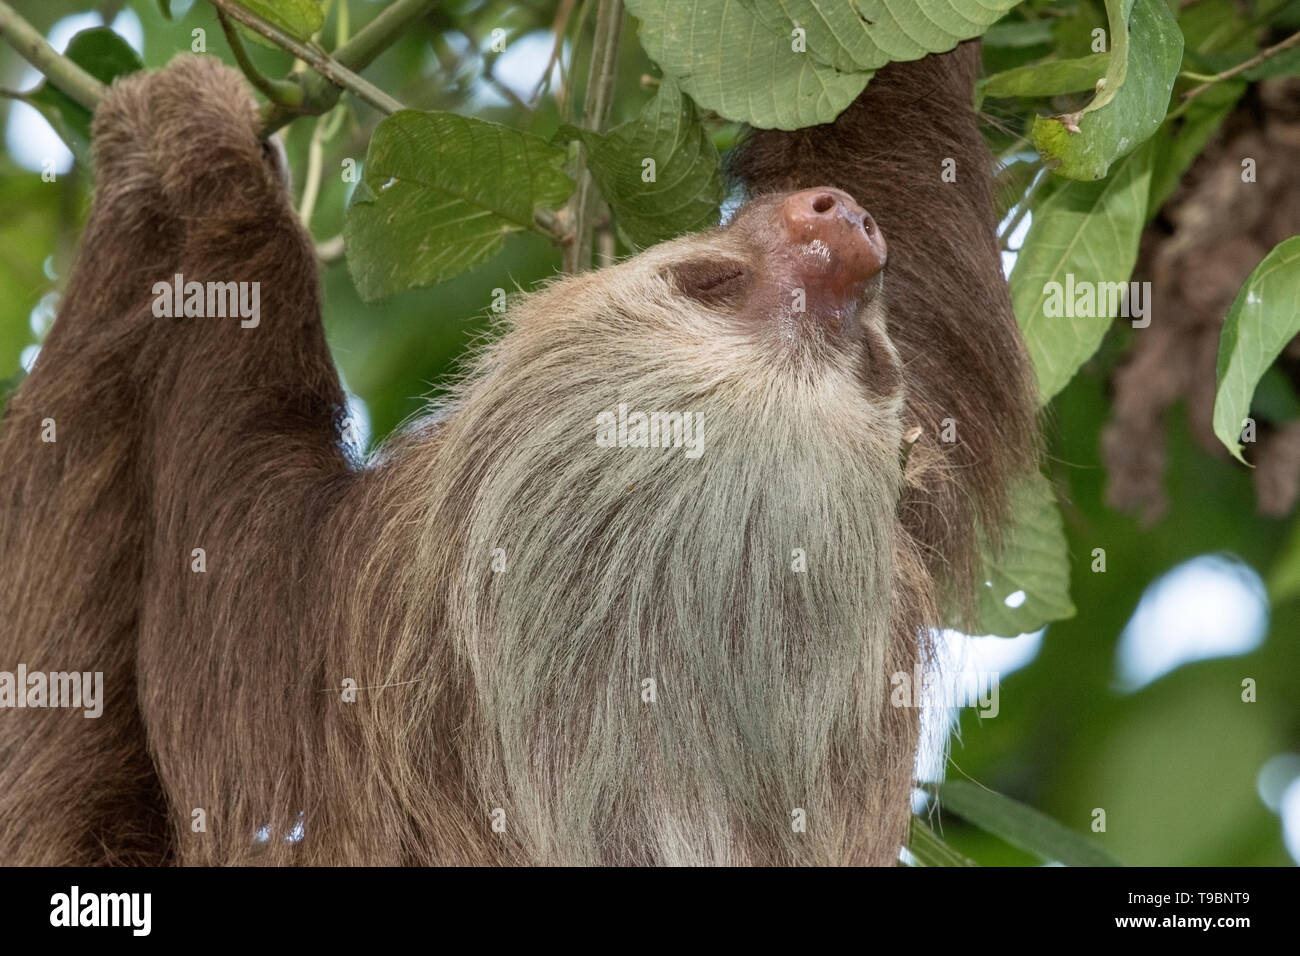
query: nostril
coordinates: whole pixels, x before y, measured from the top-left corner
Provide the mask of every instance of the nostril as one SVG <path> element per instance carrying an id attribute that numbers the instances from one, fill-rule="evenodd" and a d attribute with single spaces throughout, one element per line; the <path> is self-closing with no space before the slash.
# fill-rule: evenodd
<path id="1" fill-rule="evenodd" d="M 812 207 L 814 211 L 819 214 L 823 214 L 828 212 L 835 206 L 835 201 L 833 197 L 827 194 L 820 194 L 814 201 Z"/>

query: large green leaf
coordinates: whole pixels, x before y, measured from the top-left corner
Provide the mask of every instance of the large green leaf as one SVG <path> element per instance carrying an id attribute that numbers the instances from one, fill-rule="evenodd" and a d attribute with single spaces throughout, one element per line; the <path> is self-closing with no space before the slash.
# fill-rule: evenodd
<path id="1" fill-rule="evenodd" d="M 380 122 L 369 144 L 363 180 L 359 183 L 348 211 L 344 231 L 349 269 L 361 296 L 370 302 L 409 287 L 437 283 L 460 273 L 496 254 L 510 233 L 536 228 L 535 215 L 541 209 L 557 209 L 571 193 L 574 183 L 563 173 L 566 151 L 539 138 L 505 126 L 448 113 L 403 110 Z"/>
<path id="2" fill-rule="evenodd" d="M 1055 173 L 1070 179 L 1090 181 L 1105 177 L 1112 163 L 1144 143 L 1162 123 L 1181 63 L 1183 42 L 1178 26 L 1164 0 L 1106 0 L 1111 17 L 1112 46 L 1105 81 L 1090 104 L 1078 113 L 1035 119 L 1033 129 L 1034 144 L 1045 159 L 1056 163 Z"/>
<path id="3" fill-rule="evenodd" d="M 1294 236 L 1277 245 L 1250 274 L 1230 308 L 1222 330 L 1218 355 L 1217 384 L 1213 421 L 1215 434 L 1236 458 L 1242 461 L 1240 435 L 1258 381 L 1289 341 L 1300 333 L 1300 236 Z"/>
<path id="4" fill-rule="evenodd" d="M 1003 795 L 966 781 L 952 780 L 941 785 L 938 795 L 941 808 L 952 811 L 969 822 L 1046 861 L 1056 861 L 1069 866 L 1118 866 L 1123 865 L 1087 836 L 1066 827 L 1035 809 Z"/>
<path id="5" fill-rule="evenodd" d="M 72 37 L 63 54 L 103 83 L 110 83 L 115 77 L 142 69 L 142 62 L 133 49 L 119 36 L 106 26 L 81 31 Z M 28 98 L 28 102 L 43 115 L 72 151 L 78 163 L 90 167 L 90 140 L 91 112 L 54 87 L 46 80 Z"/>
<path id="6" fill-rule="evenodd" d="M 1051 622 L 1073 617 L 1076 611 L 1070 597 L 1070 559 L 1063 524 L 1050 483 L 1041 475 L 1035 475 L 1015 489 L 1012 499 L 1012 521 L 1005 531 L 1000 551 L 996 556 L 986 553 L 984 557 L 984 585 L 980 590 L 974 632 L 1009 637 L 1038 630 Z"/>
<path id="7" fill-rule="evenodd" d="M 860 93 L 872 74 L 864 71 L 842 72 L 806 52 L 795 52 L 790 34 L 766 25 L 743 0 L 628 0 L 627 7 L 640 22 L 639 36 L 645 51 L 703 108 L 712 110 L 724 117 L 763 128 L 793 129 L 833 121 Z"/>
<path id="8" fill-rule="evenodd" d="M 976 85 L 979 96 L 1002 97 L 1046 97 L 1094 89 L 1106 70 L 1110 59 L 1104 54 L 1091 54 L 1080 58 L 1047 61 L 1007 70 L 985 78 Z"/>
<path id="9" fill-rule="evenodd" d="M 823 0 L 742 0 L 764 23 L 786 38 L 796 26 L 806 31 L 807 49 L 819 59 L 843 71 L 874 70 L 892 61 L 916 60 L 927 53 L 948 51 L 964 40 L 979 35 L 1021 0 L 915 0 L 906 4 L 884 0 L 857 0 L 853 2 L 827 2 Z"/>
<path id="10" fill-rule="evenodd" d="M 1127 282 L 1136 261 L 1139 240 L 1146 218 L 1153 149 L 1150 142 L 1116 164 L 1108 178 L 1100 182 L 1063 182 L 1034 210 L 1033 220 L 1010 277 L 1013 306 L 1038 377 L 1040 401 L 1046 403 L 1069 382 L 1079 367 L 1097 350 L 1114 316 L 1088 317 L 1048 316 L 1045 309 L 1050 295 L 1047 283 L 1088 282 Z"/>
<path id="11" fill-rule="evenodd" d="M 691 103 L 668 76 L 638 119 L 603 134 L 566 127 L 564 133 L 581 138 L 587 150 L 587 164 L 625 237 L 632 245 L 643 248 L 690 231 L 716 224 L 724 192 L 719 169 L 719 155 Z"/>

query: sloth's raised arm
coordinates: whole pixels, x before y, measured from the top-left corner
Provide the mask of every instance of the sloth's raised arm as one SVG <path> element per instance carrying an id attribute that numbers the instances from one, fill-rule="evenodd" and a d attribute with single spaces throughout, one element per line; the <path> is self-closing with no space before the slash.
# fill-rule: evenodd
<path id="1" fill-rule="evenodd" d="M 6 709 L 0 743 L 0 858 L 12 864 L 160 863 L 167 853 L 160 787 L 147 754 L 136 702 L 135 663 L 148 508 L 147 489 L 139 463 L 146 416 L 147 371 L 156 348 L 157 321 L 150 319 L 151 283 L 176 271 L 181 256 L 182 222 L 163 204 L 161 192 L 137 148 L 153 121 L 146 98 L 116 90 L 99 110 L 97 194 L 59 314 L 27 379 L 7 403 L 0 439 L 0 667 L 13 671 L 102 674 L 101 715 L 88 719 L 80 711 L 45 707 Z"/>

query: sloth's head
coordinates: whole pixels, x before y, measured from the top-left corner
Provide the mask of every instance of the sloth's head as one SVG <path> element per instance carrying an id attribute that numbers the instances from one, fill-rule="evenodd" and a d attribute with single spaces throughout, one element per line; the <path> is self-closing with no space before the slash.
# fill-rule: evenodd
<path id="1" fill-rule="evenodd" d="M 842 190 L 824 187 L 761 196 L 742 207 L 728 225 L 654 246 L 615 266 L 564 278 L 521 298 L 508 313 L 503 335 L 480 356 L 453 403 L 454 418 L 471 430 L 463 436 L 453 421 L 447 435 L 501 451 L 527 431 L 526 453 L 510 456 L 522 469 L 555 474 L 543 461 L 562 457 L 573 468 L 619 474 L 632 484 L 683 476 L 655 455 L 613 456 L 589 453 L 609 446 L 601 441 L 601 423 L 617 428 L 617 448 L 659 448 L 657 433 L 638 445 L 640 416 L 666 415 L 707 422 L 709 456 L 729 469 L 807 465 L 846 479 L 844 492 L 866 472 L 890 492 L 896 485 L 903 391 L 900 359 L 886 331 L 885 240 L 871 215 Z"/>
<path id="2" fill-rule="evenodd" d="M 879 315 L 861 315 L 861 306 L 878 303 L 886 257 L 886 244 L 872 217 L 845 192 L 828 187 L 762 197 L 744 206 L 729 225 L 711 234 L 667 245 L 645 263 L 671 281 L 677 294 L 731 318 L 742 333 L 771 351 L 775 358 L 787 358 L 823 348 L 850 349 L 861 341 L 863 323 Z"/>
<path id="3" fill-rule="evenodd" d="M 758 386 L 818 391 L 828 386 L 861 392 L 864 399 L 891 397 L 901 384 L 897 357 L 886 336 L 884 282 L 886 243 L 872 216 L 841 190 L 824 187 L 760 197 L 743 206 L 727 226 L 660 244 L 621 264 L 561 281 L 524 300 L 512 316 L 512 347 L 540 336 L 549 350 L 571 357 L 581 348 L 593 368 L 618 369 L 634 380 L 675 366 L 679 377 L 741 383 L 741 390 Z"/>

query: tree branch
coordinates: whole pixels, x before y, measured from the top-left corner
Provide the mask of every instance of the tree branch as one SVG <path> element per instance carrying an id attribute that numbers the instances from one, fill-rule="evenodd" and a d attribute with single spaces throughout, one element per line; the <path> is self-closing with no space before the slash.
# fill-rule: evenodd
<path id="1" fill-rule="evenodd" d="M 34 27 L 20 16 L 6 3 L 0 0 L 0 33 L 20 55 L 35 67 L 57 88 L 83 107 L 92 111 L 106 91 L 106 86 L 70 59 L 57 53 Z"/>
<path id="2" fill-rule="evenodd" d="M 264 134 L 269 134 L 300 115 L 318 115 L 332 109 L 344 88 L 387 115 L 404 108 L 399 101 L 356 74 L 388 47 L 408 26 L 432 9 L 437 0 L 396 0 L 350 40 L 337 49 L 333 57 L 311 44 L 304 43 L 231 0 L 209 0 L 221 16 L 233 19 L 301 59 L 316 72 L 291 80 L 267 80 L 247 62 L 246 52 L 237 38 L 231 41 L 232 50 L 250 82 L 273 101 L 263 110 Z M 45 76 L 52 85 L 92 112 L 106 91 L 106 86 L 70 59 L 54 51 L 34 27 L 14 11 L 5 0 L 0 0 L 0 36 Z M 295 95 L 288 86 L 301 86 L 301 104 L 292 106 Z"/>
<path id="3" fill-rule="evenodd" d="M 600 0 L 597 15 L 584 107 L 583 128 L 599 133 L 606 123 L 613 97 L 613 89 L 616 77 L 616 60 L 623 16 L 623 0 Z M 584 149 L 578 145 L 578 181 L 568 207 L 571 214 L 572 238 L 564 250 L 564 269 L 568 272 L 581 272 L 591 267 L 595 211 L 599 204 L 590 172 L 585 168 Z"/>
<path id="4" fill-rule="evenodd" d="M 284 80 L 273 80 L 266 77 L 252 62 L 240 36 L 223 10 L 217 9 L 217 16 L 237 64 L 246 78 L 275 104 L 289 109 L 296 109 L 302 106 L 304 93 L 300 84 Z"/>
<path id="5" fill-rule="evenodd" d="M 400 102 L 314 46 L 301 41 L 232 0 L 208 0 L 211 4 L 230 17 L 304 61 L 333 85 L 349 91 L 381 112 L 391 114 L 404 108 Z"/>
<path id="6" fill-rule="evenodd" d="M 1300 44 L 1300 32 L 1296 32 L 1273 46 L 1262 51 L 1255 56 L 1229 69 L 1215 75 L 1200 85 L 1190 90 L 1182 96 L 1185 103 L 1190 101 L 1204 92 L 1215 84 L 1232 78 L 1250 70 L 1285 50 Z"/>
<path id="7" fill-rule="evenodd" d="M 363 69 L 394 42 L 405 30 L 431 10 L 436 5 L 436 0 L 395 0 L 353 37 L 338 47 L 332 54 L 333 61 L 348 70 L 358 71 Z M 300 115 L 325 113 L 336 105 L 342 88 L 317 72 L 297 78 L 304 91 L 304 105 L 297 109 L 273 106 L 264 112 L 264 132 L 269 134 Z"/>

